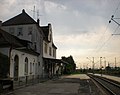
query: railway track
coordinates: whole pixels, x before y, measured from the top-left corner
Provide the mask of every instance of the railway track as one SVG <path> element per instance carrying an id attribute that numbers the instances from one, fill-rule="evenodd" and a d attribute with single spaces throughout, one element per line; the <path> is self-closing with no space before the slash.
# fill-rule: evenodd
<path id="1" fill-rule="evenodd" d="M 98 76 L 92 75 L 93 74 L 88 74 L 88 76 L 100 85 L 101 85 L 102 89 L 104 89 L 104 91 L 105 91 L 107 95 L 120 95 L 120 83 L 115 82 L 111 80 Z"/>

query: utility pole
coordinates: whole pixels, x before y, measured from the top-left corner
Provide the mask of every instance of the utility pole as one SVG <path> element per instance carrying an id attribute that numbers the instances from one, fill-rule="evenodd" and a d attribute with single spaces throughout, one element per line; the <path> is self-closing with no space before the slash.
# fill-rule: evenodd
<path id="1" fill-rule="evenodd" d="M 92 63 L 92 67 L 91 68 L 94 75 L 94 58 L 93 56 L 93 60 L 92 60 L 87 57 L 87 59 L 89 59 Z"/>
<path id="2" fill-rule="evenodd" d="M 93 68 L 92 67 L 93 70 L 93 75 L 94 73 L 94 56 L 93 58 L 93 62 L 92 60 Z"/>
<path id="3" fill-rule="evenodd" d="M 115 58 L 115 69 L 116 67 L 116 56 Z"/>
<path id="4" fill-rule="evenodd" d="M 113 16 L 112 14 L 111 19 L 109 22 L 110 24 L 112 20 L 114 22 L 119 26 L 120 26 L 120 22 L 119 24 L 115 19 L 120 19 L 120 18 L 114 18 L 114 15 Z M 115 35 L 120 35 L 120 34 L 112 34 L 112 36 Z"/>
<path id="5" fill-rule="evenodd" d="M 37 10 L 37 19 L 39 19 L 39 10 Z"/>
<path id="6" fill-rule="evenodd" d="M 102 62 L 101 61 L 102 57 L 100 57 L 100 65 L 101 77 L 102 75 Z"/>
<path id="7" fill-rule="evenodd" d="M 38 20 L 40 16 L 43 16 L 39 14 L 39 10 L 36 10 L 36 7 L 34 6 L 33 10 L 31 10 L 33 13 L 33 18 L 36 19 L 37 18 Z M 37 15 L 36 16 L 36 14 L 37 14 Z"/>
<path id="8" fill-rule="evenodd" d="M 106 58 L 104 56 L 104 63 L 105 67 L 104 65 L 105 71 L 105 75 L 106 73 Z"/>
<path id="9" fill-rule="evenodd" d="M 33 12 L 33 17 L 35 20 L 35 7 L 34 5 Z"/>
<path id="10" fill-rule="evenodd" d="M 106 68 L 106 60 L 104 56 L 104 68 Z"/>
<path id="11" fill-rule="evenodd" d="M 120 26 L 120 22 L 119 24 L 115 19 L 120 19 L 120 18 L 114 18 L 114 15 L 112 15 L 111 18 L 112 19 L 108 22 L 111 23 L 111 20 L 117 24 L 119 26 Z"/>

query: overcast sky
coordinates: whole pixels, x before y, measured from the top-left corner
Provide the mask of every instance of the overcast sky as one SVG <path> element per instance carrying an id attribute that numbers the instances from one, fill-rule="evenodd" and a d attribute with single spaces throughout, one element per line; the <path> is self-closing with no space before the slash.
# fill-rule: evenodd
<path id="1" fill-rule="evenodd" d="M 120 29 L 117 24 L 113 22 L 109 23 L 109 19 L 110 21 L 112 15 L 119 18 L 120 17 L 119 12 L 120 14 L 120 0 L 0 0 L 0 20 L 4 21 L 12 17 L 21 13 L 22 9 L 25 9 L 28 14 L 32 17 L 33 17 L 33 10 L 35 5 L 35 11 L 39 10 L 39 17 L 41 25 L 46 25 L 49 23 L 53 24 L 52 25 L 54 44 L 58 47 L 57 54 L 57 58 L 61 58 L 61 56 L 67 56 L 72 55 L 75 61 L 78 65 L 80 67 L 86 67 L 88 63 L 92 60 L 92 57 L 95 57 L 95 62 L 99 61 L 100 57 L 105 57 L 108 64 L 109 61 L 113 66 L 115 57 L 117 58 L 117 65 L 119 65 L 120 63 L 120 35 L 112 36 L 110 35 L 115 33 L 114 32 L 118 34 L 120 33 Z M 37 18 L 37 11 L 34 17 L 35 21 Z M 96 64 L 96 68 L 98 66 L 99 68 L 99 64 L 100 63 Z M 117 19 L 117 22 L 119 22 L 119 19 Z M 90 64 L 88 65 L 90 68 L 91 64 Z M 101 60 L 104 61 L 104 58 Z M 88 57 L 89 59 L 85 58 Z"/>

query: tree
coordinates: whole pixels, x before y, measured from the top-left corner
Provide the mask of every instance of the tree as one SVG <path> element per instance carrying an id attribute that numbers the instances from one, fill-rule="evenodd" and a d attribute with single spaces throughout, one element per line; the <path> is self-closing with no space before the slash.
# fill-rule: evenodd
<path id="1" fill-rule="evenodd" d="M 72 56 L 71 55 L 68 57 L 63 56 L 62 59 L 63 60 L 67 62 L 68 64 L 65 65 L 65 68 L 63 73 L 66 74 L 70 74 L 76 70 L 76 65 Z"/>

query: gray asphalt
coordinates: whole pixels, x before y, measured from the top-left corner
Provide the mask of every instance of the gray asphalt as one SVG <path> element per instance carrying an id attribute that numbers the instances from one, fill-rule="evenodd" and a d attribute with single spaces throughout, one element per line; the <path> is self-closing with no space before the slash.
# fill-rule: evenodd
<path id="1" fill-rule="evenodd" d="M 91 83 L 89 78 L 87 77 L 86 79 L 86 75 L 81 75 L 83 76 L 77 75 L 72 75 L 68 76 L 64 76 L 58 79 L 52 80 L 47 81 L 42 83 L 37 84 L 25 87 L 12 91 L 14 92 L 10 95 L 96 95 L 95 93 L 98 93 L 98 91 L 95 86 L 91 85 L 93 83 Z M 98 95 L 100 94 L 96 94 Z"/>

